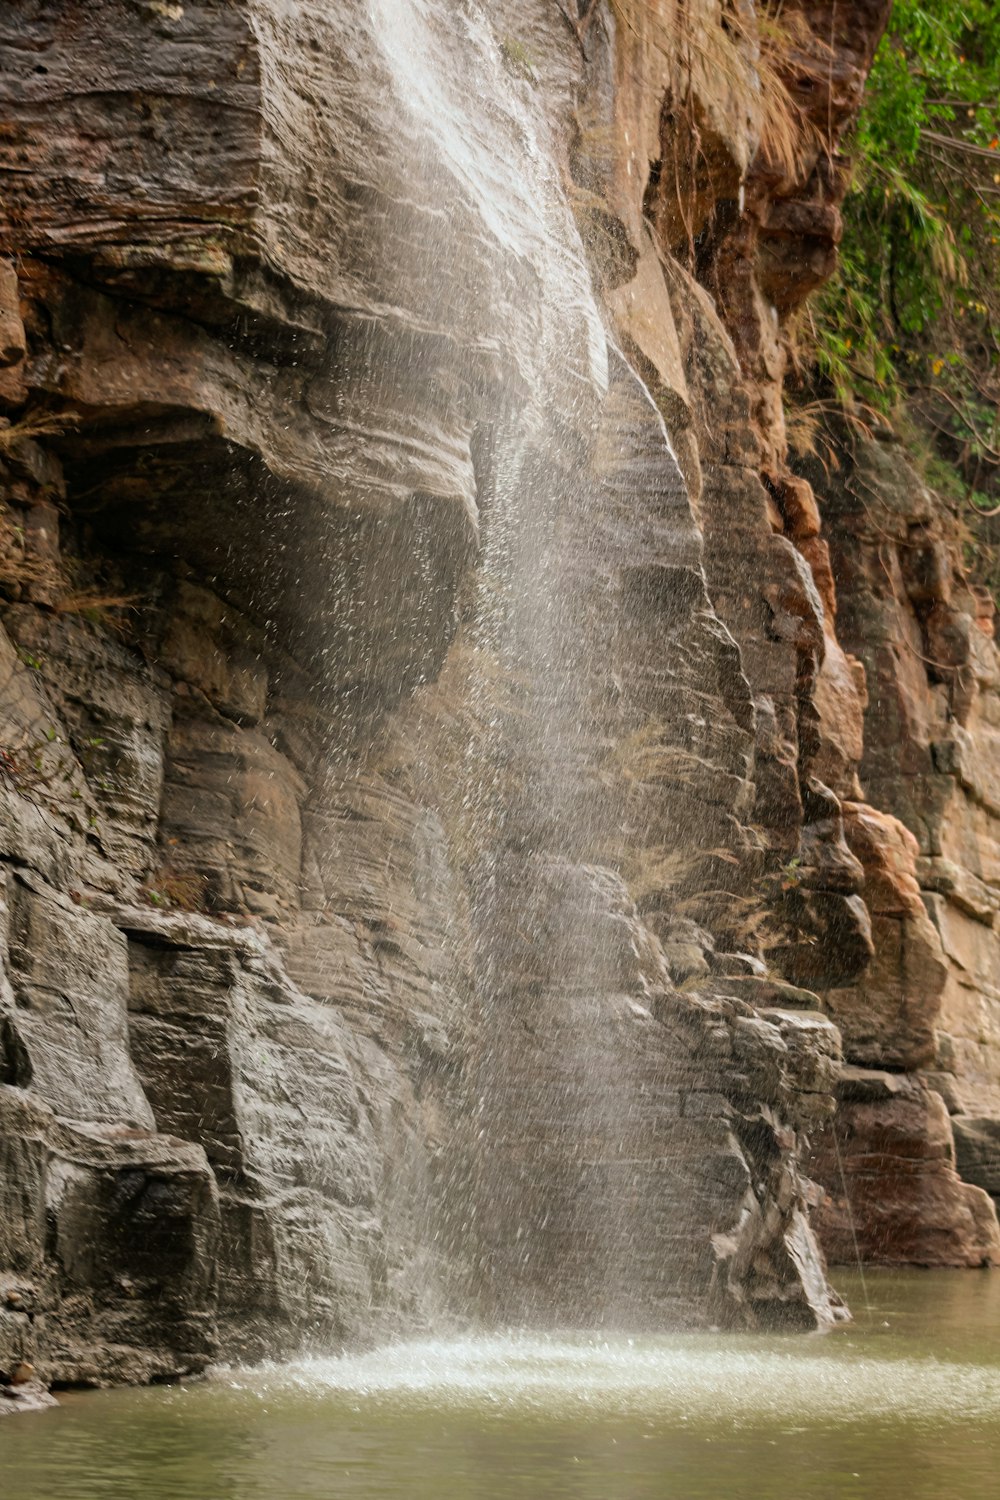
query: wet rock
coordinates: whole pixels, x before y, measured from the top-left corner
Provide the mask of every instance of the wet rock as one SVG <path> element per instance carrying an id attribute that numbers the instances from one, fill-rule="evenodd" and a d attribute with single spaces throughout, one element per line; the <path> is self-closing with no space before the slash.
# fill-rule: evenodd
<path id="1" fill-rule="evenodd" d="M 956 1165 L 962 1179 L 985 1190 L 995 1199 L 1000 1198 L 1000 1121 L 992 1117 L 978 1119 L 960 1116 L 952 1120 L 955 1143 Z"/>
<path id="2" fill-rule="evenodd" d="M 45 1380 L 97 1383 L 110 1379 L 141 1380 L 204 1368 L 216 1351 L 214 1324 L 218 1214 L 216 1183 L 200 1148 L 138 1126 L 64 1121 L 20 1088 L 0 1087 L 5 1195 L 0 1260 L 33 1286 L 29 1305 L 15 1301 L 0 1312 L 0 1358 L 10 1349 L 4 1363 L 33 1362 Z M 131 1278 L 136 1296 L 122 1299 L 121 1277 Z"/>
<path id="3" fill-rule="evenodd" d="M 819 534 L 821 527 L 819 510 L 814 492 L 807 480 L 797 476 L 789 476 L 781 480 L 778 495 L 778 499 L 789 533 L 796 541 Z"/>
<path id="4" fill-rule="evenodd" d="M 785 1010 L 798 1009 L 817 1013 L 821 1008 L 821 1001 L 815 992 L 803 989 L 774 978 L 753 973 L 726 975 L 724 982 L 725 990 L 759 1009 L 775 1007 Z"/>
<path id="5" fill-rule="evenodd" d="M 913 1069 L 929 1062 L 935 1054 L 935 1030 L 947 975 L 940 938 L 929 918 L 916 879 L 917 841 L 893 818 L 853 803 L 845 808 L 848 839 L 866 875 L 865 893 L 872 916 L 875 955 L 861 983 L 851 989 L 827 990 L 826 999 L 831 1014 L 843 1033 L 846 1052 L 852 1061 L 874 1067 L 880 1064 Z"/>
<path id="6" fill-rule="evenodd" d="M 806 485 L 783 476 L 781 311 L 827 273 L 838 231 L 834 138 L 784 181 L 765 158 L 753 28 L 723 31 L 709 10 L 687 19 L 728 61 L 714 69 L 700 47 L 664 46 L 656 6 L 620 26 L 603 6 L 582 43 L 555 5 L 516 0 L 502 25 L 530 38 L 531 66 L 517 70 L 489 6 L 422 4 L 281 8 L 249 0 L 154 7 L 90 0 L 74 8 L 14 2 L 0 21 L 0 92 L 14 125 L 0 219 L 17 264 L 0 270 L 0 403 L 52 414 L 52 432 L 4 447 L 3 495 L 28 518 L 4 584 L 0 843 L 9 894 L 0 1018 L 4 1175 L 0 1253 L 19 1301 L 2 1308 L 3 1339 L 47 1376 L 93 1382 L 173 1376 L 223 1353 L 242 1358 L 410 1329 L 483 1302 L 531 1314 L 808 1324 L 831 1316 L 799 1166 L 803 1132 L 829 1107 L 835 1033 L 781 982 L 721 972 L 758 940 L 757 882 L 798 859 L 783 937 L 788 979 L 853 985 L 871 950 L 839 804 L 854 793 L 856 674 L 834 644 L 833 573 Z M 808 111 L 822 131 L 845 129 L 888 7 L 856 0 Z M 929 592 L 912 584 L 957 685 L 969 641 L 944 591 Z M 942 734 L 935 775 L 989 790 L 989 767 L 974 749 Z M 501 1056 L 491 1150 L 476 1145 L 481 1080 Z M 470 1203 L 494 1215 L 487 1257 L 468 1254 Z M 79 94 L 98 55 L 101 91 Z"/>
<path id="7" fill-rule="evenodd" d="M 27 352 L 24 327 L 19 310 L 19 285 L 15 269 L 9 262 L 0 262 L 0 366 L 6 368 L 21 363 Z"/>
<path id="8" fill-rule="evenodd" d="M 37 1411 L 56 1406 L 58 1403 L 44 1385 L 29 1376 L 21 1380 L 13 1380 L 8 1384 L 3 1384 L 3 1375 L 0 1371 L 0 1417 L 24 1412 Z"/>
<path id="9" fill-rule="evenodd" d="M 840 1099 L 848 1101 L 883 1102 L 902 1097 L 910 1097 L 913 1092 L 913 1080 L 908 1074 L 900 1072 L 892 1073 L 845 1063 L 839 1070 L 836 1085 L 836 1093 Z"/>
<path id="10" fill-rule="evenodd" d="M 766 976 L 766 962 L 752 953 L 718 953 L 712 955 L 712 968 L 715 973 L 734 976 L 755 976 L 761 978 Z"/>
<path id="11" fill-rule="evenodd" d="M 10 881 L 7 931 L 9 958 L 7 970 L 14 1006 L 10 1022 L 23 1046 L 33 1094 L 66 1118 L 152 1128 L 153 1116 L 137 1078 L 129 1049 L 127 1014 L 128 974 L 127 946 L 121 933 L 108 919 L 82 909 L 37 878 L 21 877 Z"/>
<path id="12" fill-rule="evenodd" d="M 869 685 L 861 774 L 869 799 L 893 814 L 905 827 L 865 809 L 847 808 L 847 838 L 866 871 L 865 897 L 872 911 L 876 955 L 862 983 L 827 994 L 830 1012 L 843 1028 L 848 1058 L 867 1067 L 921 1068 L 946 1097 L 949 1112 L 976 1120 L 963 1161 L 976 1173 L 977 1131 L 1000 1111 L 1000 1044 L 994 1018 L 1000 978 L 994 897 L 1000 866 L 994 858 L 997 826 L 990 767 L 996 762 L 996 707 L 1000 670 L 992 629 L 979 629 L 980 604 L 961 576 L 960 542 L 950 510 L 918 479 L 898 444 L 877 440 L 841 443 L 847 465 L 837 479 L 809 470 L 825 515 L 839 595 L 838 632 L 843 645 L 863 661 Z M 937 1190 L 935 1211 L 943 1215 L 948 1201 L 962 1219 L 962 1201 Z M 956 1226 L 956 1245 L 967 1232 Z M 882 1251 L 891 1260 L 891 1242 Z"/>
<path id="13" fill-rule="evenodd" d="M 25 331 L 20 312 L 18 279 L 14 268 L 8 261 L 0 261 L 0 406 L 16 410 L 26 400 L 27 390 L 23 376 L 23 363 L 27 350 Z"/>
<path id="14" fill-rule="evenodd" d="M 963 1266 L 1000 1265 L 1000 1238 L 994 1205 L 984 1189 L 964 1183 L 957 1174 L 951 1124 L 942 1098 L 911 1081 L 893 1094 L 883 1085 L 873 1085 L 859 1098 L 856 1080 L 849 1080 L 835 1119 L 818 1137 L 811 1170 L 827 1191 L 813 1219 L 829 1260 L 850 1265 L 859 1255 L 864 1262 L 878 1264 L 906 1263 L 933 1266 Z"/>
<path id="15" fill-rule="evenodd" d="M 714 939 L 693 921 L 673 918 L 665 929 L 661 929 L 660 938 L 671 975 L 678 984 L 692 978 L 705 979 L 714 965 Z"/>
<path id="16" fill-rule="evenodd" d="M 847 983 L 866 970 L 871 961 L 874 949 L 869 911 L 861 897 L 828 891 L 792 888 L 787 894 L 781 911 L 790 926 L 791 940 L 776 947 L 775 954 L 793 985 L 819 990 Z"/>

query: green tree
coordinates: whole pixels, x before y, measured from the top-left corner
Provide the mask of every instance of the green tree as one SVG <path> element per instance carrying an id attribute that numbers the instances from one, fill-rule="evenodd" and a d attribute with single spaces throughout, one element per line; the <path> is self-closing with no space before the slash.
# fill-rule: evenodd
<path id="1" fill-rule="evenodd" d="M 991 0 L 896 0 L 889 28 L 875 58 L 864 105 L 850 150 L 856 166 L 844 207 L 845 228 L 839 272 L 810 309 L 815 334 L 816 364 L 822 386 L 843 406 L 889 413 L 903 407 L 929 437 L 938 459 L 951 467 L 975 509 L 994 506 L 1000 470 L 1000 8 Z"/>

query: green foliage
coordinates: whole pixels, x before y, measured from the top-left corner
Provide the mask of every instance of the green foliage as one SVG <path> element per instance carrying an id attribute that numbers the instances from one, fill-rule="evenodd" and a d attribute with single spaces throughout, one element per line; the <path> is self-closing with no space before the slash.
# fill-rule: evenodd
<path id="1" fill-rule="evenodd" d="M 895 0 L 888 31 L 876 55 L 861 116 L 846 153 L 856 162 L 844 207 L 844 228 L 839 271 L 804 314 L 811 327 L 819 399 L 800 408 L 797 422 L 808 445 L 811 414 L 832 402 L 864 426 L 875 414 L 890 415 L 933 488 L 961 519 L 966 567 L 1000 601 L 1000 6 L 990 0 Z M 796 414 L 790 413 L 789 438 L 795 444 Z"/>
<path id="2" fill-rule="evenodd" d="M 840 269 L 813 309 L 819 372 L 840 404 L 858 403 L 883 412 L 916 397 L 927 420 L 970 450 L 961 456 L 995 463 L 1000 307 L 1000 12 L 993 0 L 896 0 L 888 33 L 878 49 L 851 152 L 857 163 L 845 206 L 845 229 Z"/>

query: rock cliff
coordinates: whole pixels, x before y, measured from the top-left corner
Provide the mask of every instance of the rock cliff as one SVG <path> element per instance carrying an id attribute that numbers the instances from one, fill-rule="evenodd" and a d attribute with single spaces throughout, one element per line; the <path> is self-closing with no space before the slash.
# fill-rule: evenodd
<path id="1" fill-rule="evenodd" d="M 854 1235 L 866 1260 L 953 1265 L 982 1263 L 984 1245 L 993 1244 L 991 1197 L 998 1194 L 998 1011 L 1000 948 L 997 931 L 997 786 L 1000 665 L 992 597 L 965 579 L 960 516 L 925 485 L 890 431 L 861 434 L 840 427 L 830 435 L 840 465 L 835 473 L 814 473 L 828 531 L 838 599 L 837 632 L 843 644 L 865 664 L 867 691 L 860 771 L 868 797 L 886 813 L 849 807 L 848 841 L 867 871 L 866 897 L 872 916 L 877 954 L 855 985 L 827 992 L 827 1005 L 842 1034 L 848 1067 L 835 1127 L 838 1162 L 830 1128 L 819 1141 L 818 1174 L 831 1189 L 819 1217 L 824 1240 L 838 1259 L 853 1254 Z"/>
<path id="2" fill-rule="evenodd" d="M 781 398 L 788 318 L 833 265 L 846 168 L 838 153 L 889 9 L 885 0 L 785 4 L 780 25 L 741 3 L 387 0 L 12 1 L 0 18 L 1 434 L 3 982 L 0 997 L 0 1370 L 30 1360 L 50 1382 L 160 1379 L 229 1359 L 375 1338 L 449 1318 L 809 1325 L 838 1315 L 808 1219 L 813 1206 L 835 1255 L 843 1249 L 829 1116 L 883 1217 L 873 1233 L 888 1255 L 976 1264 L 1000 1255 L 996 1216 L 995 898 L 995 645 L 933 499 L 918 500 L 889 443 L 864 444 L 830 483 L 788 467 Z M 932 1203 L 940 1222 L 927 1252 L 902 1226 Z M 955 1174 L 950 1110 L 970 1183 Z"/>

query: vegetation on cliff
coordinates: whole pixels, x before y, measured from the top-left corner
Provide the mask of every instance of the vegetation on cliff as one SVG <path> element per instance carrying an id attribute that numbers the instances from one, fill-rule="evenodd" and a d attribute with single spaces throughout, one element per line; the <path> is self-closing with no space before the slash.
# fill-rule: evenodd
<path id="1" fill-rule="evenodd" d="M 846 202 L 839 271 L 811 309 L 820 378 L 839 404 L 869 412 L 906 414 L 929 449 L 931 481 L 979 514 L 997 507 L 1000 473 L 1000 13 L 991 0 L 897 0 L 868 82 L 865 103 L 849 149 L 855 164 Z"/>

